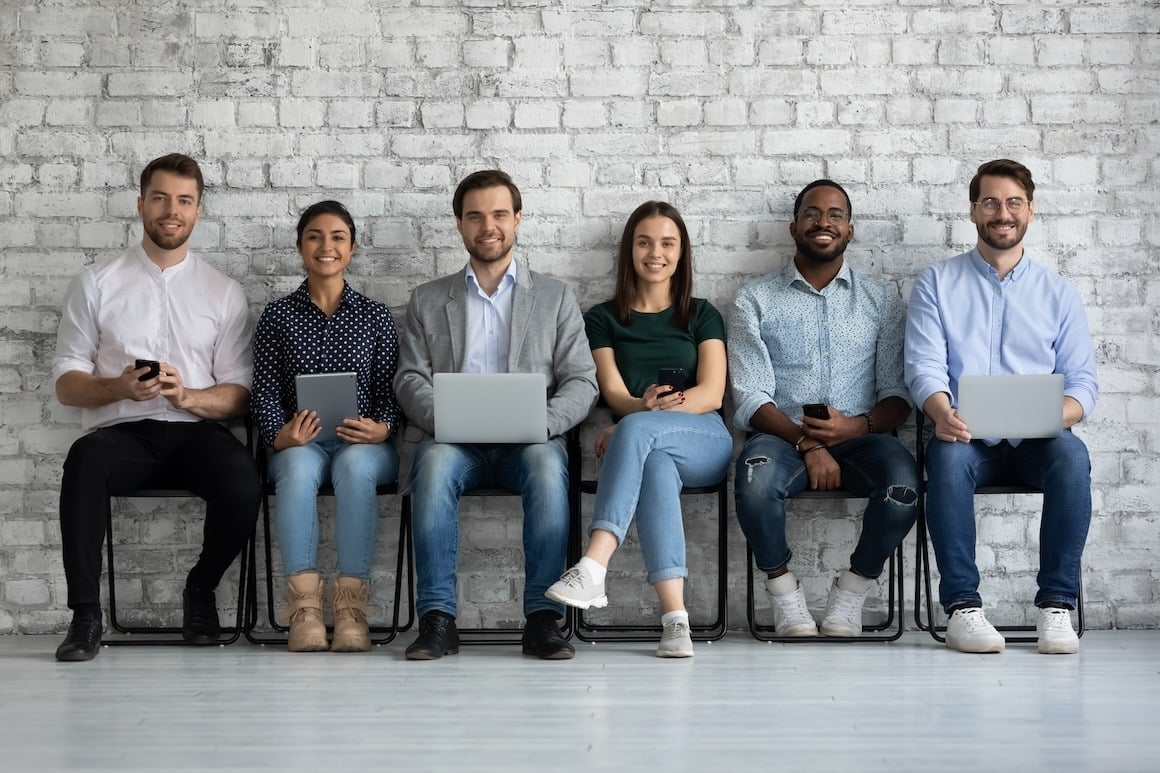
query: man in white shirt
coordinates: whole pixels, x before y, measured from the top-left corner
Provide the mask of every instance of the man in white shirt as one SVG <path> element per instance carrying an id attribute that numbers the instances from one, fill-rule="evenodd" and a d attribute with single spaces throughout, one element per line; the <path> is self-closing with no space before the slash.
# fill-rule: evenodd
<path id="1" fill-rule="evenodd" d="M 142 242 L 112 260 L 87 267 L 74 279 L 65 298 L 52 374 L 60 403 L 80 408 L 84 435 L 72 445 L 64 465 L 60 506 L 63 557 L 68 590 L 68 605 L 75 613 L 65 640 L 56 651 L 58 661 L 89 661 L 98 653 L 101 639 L 100 578 L 108 496 L 143 487 L 171 487 L 191 490 L 207 502 L 202 554 L 188 576 L 184 593 L 183 638 L 194 643 L 213 643 L 221 635 L 213 590 L 252 532 L 261 493 L 256 468 L 247 450 L 221 422 L 246 413 L 251 375 L 250 328 L 246 302 L 239 284 L 190 253 L 187 242 L 199 215 L 204 184 L 197 162 L 185 155 L 171 154 L 152 160 L 142 172 L 138 208 L 144 231 Z"/>
<path id="2" fill-rule="evenodd" d="M 564 606 L 545 597 L 544 592 L 564 572 L 569 521 L 567 459 L 562 435 L 585 419 L 597 396 L 594 365 L 576 298 L 564 283 L 531 270 L 512 253 L 522 214 L 520 191 L 505 172 L 487 169 L 470 175 L 459 184 L 452 201 L 457 227 L 470 258 L 464 270 L 421 285 L 411 295 L 395 381 L 396 395 L 409 421 L 404 433 L 401 480 L 406 481 L 411 493 L 418 594 L 419 636 L 406 652 L 408 660 L 430 660 L 458 652 L 457 593 L 458 502 L 463 490 L 479 486 L 499 486 L 520 492 L 524 508 L 523 538 L 525 570 L 523 653 L 546 659 L 570 659 L 575 652 L 557 627 Z M 548 389 L 547 422 L 543 444 L 455 444 L 434 442 L 434 372 L 507 372 L 544 373 Z"/>

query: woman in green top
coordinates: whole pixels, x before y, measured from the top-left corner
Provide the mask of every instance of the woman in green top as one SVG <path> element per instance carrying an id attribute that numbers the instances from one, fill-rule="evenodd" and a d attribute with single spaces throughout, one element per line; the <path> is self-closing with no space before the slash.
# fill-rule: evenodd
<path id="1" fill-rule="evenodd" d="M 686 227 L 677 210 L 668 203 L 651 201 L 640 206 L 629 218 L 620 241 L 615 298 L 591 309 L 584 317 L 602 397 L 619 420 L 598 438 L 595 451 L 602 464 L 586 555 L 546 592 L 549 598 L 583 609 L 607 605 L 604 582 L 607 565 L 634 517 L 650 582 L 657 591 L 662 613 L 662 637 L 656 654 L 661 657 L 688 657 L 693 655 L 688 616 L 684 605 L 685 543 L 679 494 L 683 486 L 711 486 L 724 478 L 732 451 L 732 439 L 719 414 L 726 382 L 725 331 L 721 315 L 707 300 L 692 298 L 692 252 Z"/>

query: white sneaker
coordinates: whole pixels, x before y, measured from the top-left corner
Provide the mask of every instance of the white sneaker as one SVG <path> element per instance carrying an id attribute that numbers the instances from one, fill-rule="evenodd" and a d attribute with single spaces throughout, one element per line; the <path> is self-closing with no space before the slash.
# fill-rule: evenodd
<path id="1" fill-rule="evenodd" d="M 666 658 L 686 658 L 694 656 L 690 627 L 686 620 L 680 619 L 664 624 L 661 639 L 656 652 L 657 657 Z"/>
<path id="2" fill-rule="evenodd" d="M 975 607 L 967 607 L 956 610 L 949 618 L 946 635 L 946 644 L 948 648 L 967 653 L 999 653 L 1005 649 L 1005 639 L 987 620 L 981 608 Z"/>
<path id="3" fill-rule="evenodd" d="M 809 611 L 804 593 L 799 584 L 794 591 L 781 595 L 775 595 L 770 592 L 773 608 L 774 626 L 776 634 L 784 636 L 799 637 L 818 636 L 817 626 Z M 770 584 L 774 580 L 766 580 L 766 592 L 770 591 Z"/>
<path id="4" fill-rule="evenodd" d="M 558 581 L 549 587 L 545 594 L 550 599 L 581 609 L 587 609 L 591 607 L 601 608 L 607 606 L 608 602 L 604 583 L 596 583 L 584 567 L 578 564 L 566 571 Z"/>
<path id="5" fill-rule="evenodd" d="M 852 637 L 862 635 L 862 607 L 872 585 L 860 593 L 839 589 L 839 582 L 836 578 L 831 587 L 824 616 L 820 628 L 822 635 L 838 637 Z"/>
<path id="6" fill-rule="evenodd" d="M 1038 643 L 1038 651 L 1043 654 L 1076 654 L 1079 649 L 1079 639 L 1072 627 L 1069 609 L 1044 607 L 1039 609 L 1037 625 Z"/>

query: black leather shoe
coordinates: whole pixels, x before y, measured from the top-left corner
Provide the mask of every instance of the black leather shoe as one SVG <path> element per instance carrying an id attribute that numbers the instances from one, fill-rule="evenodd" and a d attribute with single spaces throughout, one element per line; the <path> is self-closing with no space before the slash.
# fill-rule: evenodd
<path id="1" fill-rule="evenodd" d="M 532 613 L 527 619 L 522 638 L 522 648 L 523 654 L 550 660 L 563 659 L 573 659 L 575 652 L 574 647 L 563 637 L 558 626 L 556 614 L 548 609 L 538 612 Z"/>
<path id="2" fill-rule="evenodd" d="M 459 650 L 459 640 L 454 618 L 442 612 L 434 611 L 423 615 L 419 622 L 419 637 L 404 651 L 407 660 L 432 660 L 440 658 L 444 655 L 456 655 Z"/>
<path id="3" fill-rule="evenodd" d="M 55 656 L 58 661 L 75 662 L 91 660 L 99 653 L 102 633 L 102 621 L 100 617 L 78 616 L 74 614 L 64 641 L 58 646 Z"/>
<path id="4" fill-rule="evenodd" d="M 183 591 L 183 615 L 182 636 L 186 642 L 201 644 L 211 644 L 217 642 L 221 634 L 221 629 L 217 613 L 215 595 L 212 591 L 207 593 L 187 587 Z"/>

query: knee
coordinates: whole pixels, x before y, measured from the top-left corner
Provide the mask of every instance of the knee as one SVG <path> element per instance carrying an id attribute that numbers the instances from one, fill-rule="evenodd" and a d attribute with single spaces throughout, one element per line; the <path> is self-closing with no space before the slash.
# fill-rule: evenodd
<path id="1" fill-rule="evenodd" d="M 278 452 L 272 457 L 268 465 L 269 473 L 278 490 L 288 490 L 309 489 L 316 492 L 321 482 L 323 463 L 319 456 L 308 445 L 288 448 Z"/>
<path id="2" fill-rule="evenodd" d="M 785 489 L 775 485 L 774 471 L 776 467 L 776 459 L 768 455 L 758 452 L 751 453 L 743 452 L 736 464 L 734 487 L 738 507 L 747 506 L 760 506 L 761 503 L 770 499 L 785 499 Z"/>
<path id="3" fill-rule="evenodd" d="M 1051 455 L 1047 470 L 1048 475 L 1062 481 L 1070 481 L 1083 480 L 1089 477 L 1091 468 L 1090 456 L 1085 444 L 1077 437 L 1070 432 L 1066 432 L 1049 446 Z"/>
<path id="4" fill-rule="evenodd" d="M 528 480 L 533 483 L 552 484 L 567 481 L 567 455 L 555 441 L 538 444 L 532 444 L 525 447 L 521 455 L 521 461 Z"/>

